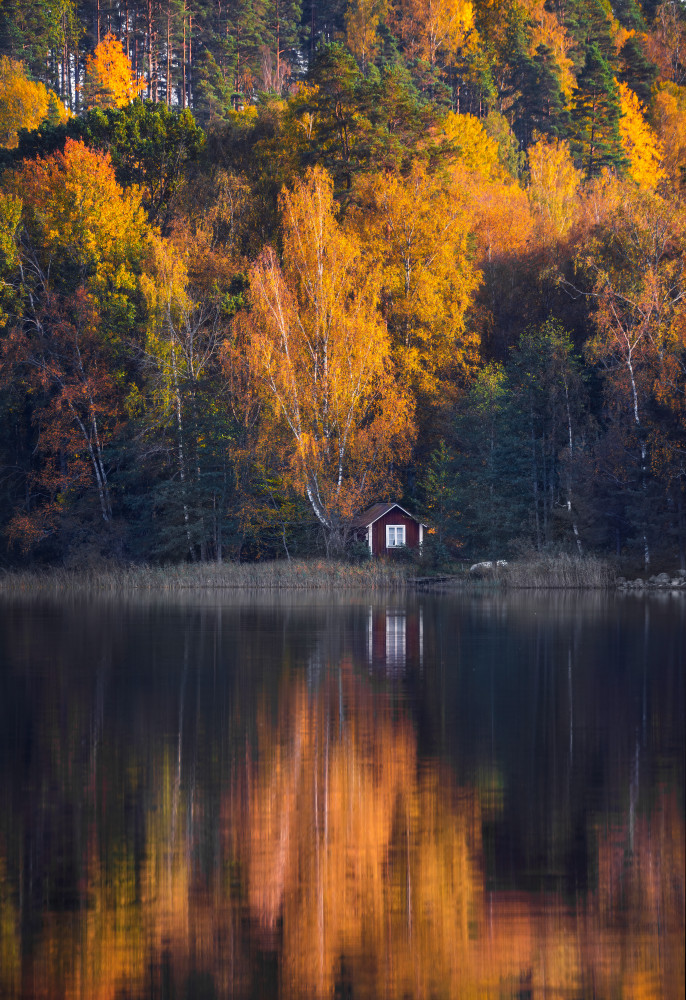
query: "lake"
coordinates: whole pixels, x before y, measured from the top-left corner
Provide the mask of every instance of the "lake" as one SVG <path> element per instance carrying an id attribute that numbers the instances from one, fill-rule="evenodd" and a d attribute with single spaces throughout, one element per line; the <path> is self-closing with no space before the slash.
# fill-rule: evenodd
<path id="1" fill-rule="evenodd" d="M 684 671 L 686 663 L 686 596 L 591 593 L 333 596 L 320 592 L 269 596 L 225 591 L 206 595 L 0 599 L 0 998 L 241 998 L 284 997 L 676 998 L 684 996 Z"/>

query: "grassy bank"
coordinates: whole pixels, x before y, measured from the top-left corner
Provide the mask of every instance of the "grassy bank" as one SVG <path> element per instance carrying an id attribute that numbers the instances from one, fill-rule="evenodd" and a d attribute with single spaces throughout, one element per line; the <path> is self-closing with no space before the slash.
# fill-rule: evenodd
<path id="1" fill-rule="evenodd" d="M 185 590 L 324 590 L 333 591 L 410 589 L 418 585 L 431 586 L 432 578 L 412 563 L 377 560 L 356 564 L 320 559 L 241 564 L 185 564 L 169 567 L 124 566 L 98 567 L 78 570 L 53 568 L 38 571 L 11 571 L 0 573 L 0 593 L 89 591 L 114 593 L 120 591 L 178 592 Z M 511 562 L 506 566 L 471 574 L 463 567 L 436 574 L 436 584 L 441 590 L 464 586 L 476 589 L 495 587 L 513 589 L 605 589 L 615 587 L 615 571 L 607 561 L 590 556 L 582 558 L 566 555 L 546 556 L 542 555 Z"/>
<path id="2" fill-rule="evenodd" d="M 11 593 L 44 591 L 57 592 L 78 590 L 104 592 L 132 590 L 157 591 L 178 591 L 186 589 L 336 590 L 381 589 L 401 589 L 407 586 L 407 578 L 415 572 L 411 566 L 375 561 L 362 564 L 352 564 L 328 560 L 292 561 L 241 564 L 186 564 L 170 567 L 105 567 L 79 570 L 51 569 L 40 571 L 15 571 L 0 574 L 0 592 Z"/>
<path id="3" fill-rule="evenodd" d="M 509 588 L 520 589 L 606 589 L 614 587 L 616 582 L 616 572 L 608 561 L 592 556 L 577 557 L 565 554 L 535 556 L 522 560 L 513 562 L 495 571 L 496 578 Z"/>

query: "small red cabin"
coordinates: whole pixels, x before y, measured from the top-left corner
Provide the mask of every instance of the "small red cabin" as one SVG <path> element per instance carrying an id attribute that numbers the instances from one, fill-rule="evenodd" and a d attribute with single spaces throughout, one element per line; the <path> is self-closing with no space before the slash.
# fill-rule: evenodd
<path id="1" fill-rule="evenodd" d="M 423 544 L 425 525 L 396 503 L 378 503 L 354 518 L 352 526 L 361 536 L 365 536 L 372 556 L 384 555 L 402 546 L 417 550 Z"/>

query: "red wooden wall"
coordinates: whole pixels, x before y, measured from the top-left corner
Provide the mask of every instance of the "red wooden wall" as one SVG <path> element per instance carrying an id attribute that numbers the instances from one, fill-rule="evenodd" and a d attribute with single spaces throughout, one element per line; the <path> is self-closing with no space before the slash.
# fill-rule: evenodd
<path id="1" fill-rule="evenodd" d="M 373 539 L 373 555 L 383 555 L 387 554 L 386 541 L 386 525 L 405 525 L 405 545 L 410 548 L 419 548 L 419 523 L 396 508 L 379 519 L 372 525 Z"/>

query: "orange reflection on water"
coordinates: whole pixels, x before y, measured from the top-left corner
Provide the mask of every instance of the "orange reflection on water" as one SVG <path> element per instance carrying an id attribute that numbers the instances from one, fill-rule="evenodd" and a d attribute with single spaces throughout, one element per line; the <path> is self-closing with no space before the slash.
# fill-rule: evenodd
<path id="1" fill-rule="evenodd" d="M 599 822 L 588 832 L 593 848 L 592 888 L 572 901 L 540 893 L 485 891 L 481 809 L 477 792 L 459 787 L 438 761 L 419 761 L 413 727 L 390 693 L 373 689 L 345 663 L 313 694 L 304 683 L 292 680 L 282 690 L 275 720 L 265 704 L 259 714 L 256 742 L 233 767 L 217 814 L 199 792 L 182 783 L 180 761 L 169 746 L 156 761 L 156 790 L 145 817 L 145 847 L 139 859 L 124 837 L 107 848 L 95 822 L 87 846 L 79 906 L 70 912 L 47 911 L 31 952 L 22 948 L 20 905 L 0 854 L 0 996 L 80 998 L 235 996 L 331 997 L 349 991 L 357 997 L 560 997 L 677 998 L 684 993 L 684 818 L 674 793 L 662 792 L 647 816 L 628 813 L 624 822 Z M 199 842 L 214 844 L 211 863 L 199 861 Z"/>
<path id="2" fill-rule="evenodd" d="M 330 996 L 346 961 L 357 992 L 384 993 L 407 981 L 406 956 L 395 949 L 395 942 L 404 937 L 414 955 L 427 953 L 420 941 L 429 934 L 437 949 L 427 968 L 418 969 L 411 959 L 414 984 L 441 982 L 457 964 L 477 915 L 476 887 L 479 883 L 480 824 L 475 796 L 465 794 L 452 809 L 442 806 L 449 786 L 440 784 L 437 769 L 418 770 L 413 730 L 382 697 L 373 697 L 342 668 L 344 710 L 334 681 L 324 696 L 310 701 L 303 686 L 292 694 L 275 733 L 265 726 L 270 745 L 261 747 L 248 799 L 244 846 L 251 910 L 263 932 L 279 932 L 283 994 Z M 449 956 L 449 969 L 436 967 L 435 956 Z M 446 907 L 451 913 L 450 927 L 445 924 Z"/>

